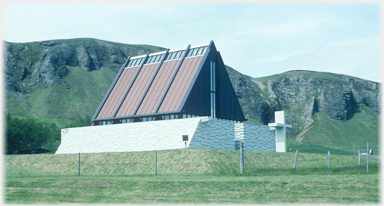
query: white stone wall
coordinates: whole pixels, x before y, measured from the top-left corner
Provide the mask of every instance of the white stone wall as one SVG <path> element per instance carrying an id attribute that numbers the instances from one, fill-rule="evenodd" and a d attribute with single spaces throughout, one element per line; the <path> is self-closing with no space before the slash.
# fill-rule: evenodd
<path id="1" fill-rule="evenodd" d="M 189 148 L 203 148 L 216 149 L 233 150 L 235 149 L 234 142 L 235 129 L 234 126 L 234 121 L 223 120 L 217 119 L 208 118 L 204 118 L 199 124 L 195 133 L 190 143 L 189 144 Z"/>
<path id="2" fill-rule="evenodd" d="M 235 149 L 235 139 L 244 141 L 244 150 L 261 151 L 276 151 L 275 138 L 273 132 L 269 130 L 269 126 L 252 124 L 236 123 L 233 121 L 213 119 L 206 117 L 193 118 L 168 120 L 132 123 L 71 128 L 61 130 L 61 143 L 56 154 L 79 153 L 121 152 L 136 151 L 151 151 L 156 150 L 179 149 L 185 148 L 185 144 L 182 140 L 182 135 L 188 135 L 190 140 L 186 143 L 188 148 L 203 148 L 233 150 Z"/>
<path id="3" fill-rule="evenodd" d="M 276 151 L 276 146 L 275 137 L 273 131 L 270 131 L 269 127 L 265 125 L 250 124 L 244 123 L 236 123 L 235 129 L 236 128 L 237 129 L 236 134 L 237 134 L 236 139 L 237 140 L 243 140 L 244 150 L 253 151 Z"/>
<path id="4" fill-rule="evenodd" d="M 181 119 L 143 122 L 122 124 L 94 126 L 62 129 L 61 134 L 61 144 L 55 154 L 78 153 L 122 152 L 133 151 L 148 151 L 155 150 L 178 149 L 185 148 L 185 144 L 182 140 L 182 135 L 188 135 L 190 141 L 195 132 L 196 128 L 200 122 L 200 118 L 190 118 L 186 119 Z"/>

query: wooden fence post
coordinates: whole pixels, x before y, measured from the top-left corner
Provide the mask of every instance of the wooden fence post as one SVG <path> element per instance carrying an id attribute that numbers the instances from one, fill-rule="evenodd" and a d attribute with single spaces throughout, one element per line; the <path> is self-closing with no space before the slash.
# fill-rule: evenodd
<path id="1" fill-rule="evenodd" d="M 299 150 L 296 150 L 295 160 L 294 161 L 293 168 L 296 168 L 297 159 L 298 159 Z"/>
<path id="2" fill-rule="evenodd" d="M 78 176 L 80 176 L 80 153 L 78 153 Z"/>
<path id="3" fill-rule="evenodd" d="M 358 165 L 361 165 L 361 161 L 359 160 L 361 160 L 360 151 L 359 149 L 358 151 Z"/>
<path id="4" fill-rule="evenodd" d="M 155 151 L 155 175 L 157 175 L 157 151 Z"/>
<path id="5" fill-rule="evenodd" d="M 243 174 L 244 172 L 244 153 L 243 146 L 243 142 L 240 141 L 240 173 Z"/>
<path id="6" fill-rule="evenodd" d="M 331 168 L 331 160 L 330 151 L 328 151 L 328 168 Z"/>
<path id="7" fill-rule="evenodd" d="M 369 171 L 368 164 L 369 166 L 369 144 L 367 141 L 367 175 Z"/>

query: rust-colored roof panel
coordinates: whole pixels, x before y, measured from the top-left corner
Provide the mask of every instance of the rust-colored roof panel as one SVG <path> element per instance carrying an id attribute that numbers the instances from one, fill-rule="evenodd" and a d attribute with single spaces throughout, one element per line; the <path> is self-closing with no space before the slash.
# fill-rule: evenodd
<path id="1" fill-rule="evenodd" d="M 138 65 L 137 67 L 125 68 L 124 70 L 117 81 L 114 87 L 110 93 L 99 113 L 96 118 L 97 119 L 108 118 L 112 117 L 124 95 L 132 81 L 139 67 Z"/>
<path id="2" fill-rule="evenodd" d="M 158 67 L 159 63 L 154 64 L 144 65 L 137 77 L 126 97 L 116 115 L 116 117 L 128 116 L 133 115 L 134 111 L 138 105 L 145 91 L 149 84 L 152 79 L 157 67 Z"/>
<path id="3" fill-rule="evenodd" d="M 172 112 L 176 111 L 179 107 L 181 102 L 185 95 L 187 90 L 190 85 L 192 80 L 195 75 L 198 68 L 203 57 L 204 56 L 195 56 L 197 57 L 185 58 L 179 70 L 162 103 L 158 111 L 158 113 L 168 112 Z"/>
<path id="4" fill-rule="evenodd" d="M 161 98 L 165 91 L 167 86 L 169 83 L 180 61 L 180 58 L 179 60 L 165 61 L 160 68 L 156 76 L 143 101 L 136 114 L 137 115 L 147 114 L 151 114 L 155 113 L 155 110 L 161 99 Z"/>

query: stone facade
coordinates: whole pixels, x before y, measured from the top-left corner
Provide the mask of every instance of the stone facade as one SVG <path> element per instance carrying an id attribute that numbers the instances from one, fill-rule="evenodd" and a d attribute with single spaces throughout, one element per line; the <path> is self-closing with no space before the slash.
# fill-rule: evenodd
<path id="1" fill-rule="evenodd" d="M 137 151 L 146 151 L 176 149 L 181 149 L 185 148 L 185 144 L 182 140 L 182 135 L 188 135 L 187 148 L 203 148 L 233 150 L 235 149 L 235 140 L 239 140 L 244 141 L 244 150 L 271 151 L 275 151 L 275 138 L 273 132 L 269 131 L 269 127 L 264 125 L 245 124 L 227 120 L 214 119 L 206 117 L 198 117 L 194 118 L 155 121 L 121 124 L 84 127 L 61 129 L 61 144 L 55 154 L 80 153 L 122 152 Z"/>

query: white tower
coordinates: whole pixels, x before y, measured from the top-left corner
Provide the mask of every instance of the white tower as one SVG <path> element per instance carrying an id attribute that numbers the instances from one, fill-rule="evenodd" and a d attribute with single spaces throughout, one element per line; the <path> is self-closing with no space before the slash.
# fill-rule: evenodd
<path id="1" fill-rule="evenodd" d="M 285 112 L 283 111 L 276 111 L 275 114 L 275 123 L 269 123 L 268 125 L 270 128 L 270 130 L 275 130 L 276 144 L 276 152 L 286 152 L 286 128 L 292 128 L 292 125 L 286 124 L 285 123 Z"/>

